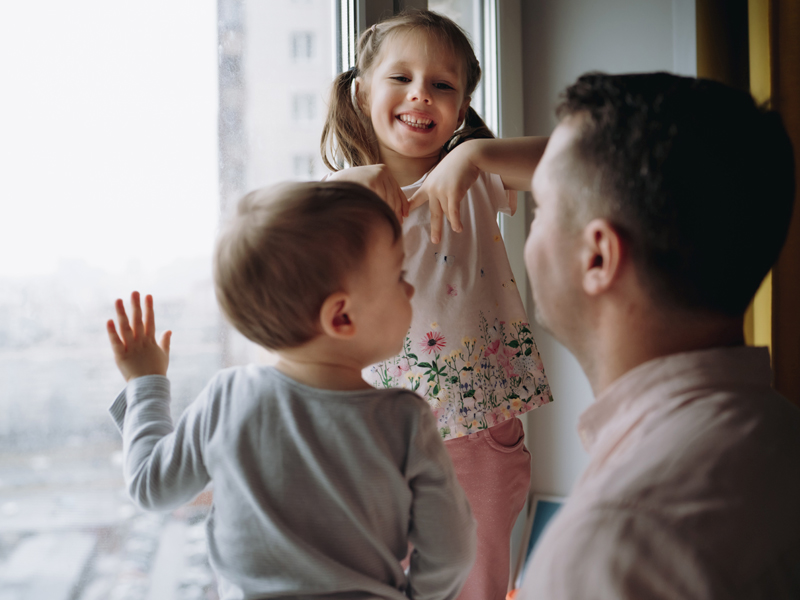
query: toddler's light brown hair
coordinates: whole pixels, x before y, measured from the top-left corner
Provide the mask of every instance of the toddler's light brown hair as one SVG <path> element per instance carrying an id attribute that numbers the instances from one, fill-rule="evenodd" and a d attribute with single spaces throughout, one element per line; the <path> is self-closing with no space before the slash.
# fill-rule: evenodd
<path id="1" fill-rule="evenodd" d="M 226 223 L 217 239 L 213 267 L 216 297 L 224 315 L 237 330 L 250 340 L 266 348 L 274 350 L 296 347 L 320 334 L 319 315 L 324 299 L 342 289 L 346 276 L 359 268 L 366 256 L 376 230 L 383 224 L 390 227 L 395 242 L 400 241 L 402 233 L 398 220 L 391 209 L 372 191 L 358 184 L 347 182 L 311 182 L 282 184 L 250 192 L 240 200 L 235 215 Z"/>

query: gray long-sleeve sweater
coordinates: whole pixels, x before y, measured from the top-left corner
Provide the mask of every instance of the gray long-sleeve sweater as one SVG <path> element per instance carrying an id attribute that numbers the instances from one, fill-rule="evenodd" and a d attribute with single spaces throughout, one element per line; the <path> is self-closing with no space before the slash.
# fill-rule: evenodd
<path id="1" fill-rule="evenodd" d="M 217 573 L 222 600 L 270 598 L 432 600 L 456 598 L 475 557 L 475 524 L 427 404 L 416 394 L 400 390 L 327 391 L 304 386 L 270 367 L 252 365 L 220 371 L 173 426 L 169 411 L 170 389 L 167 377 L 149 376 L 131 380 L 109 410 L 123 437 L 124 475 L 131 498 L 145 510 L 168 510 L 189 501 L 213 479 L 215 499 L 206 525 L 210 559 Z M 409 574 L 405 576 L 399 562 L 407 554 L 408 541 L 414 545 Z"/>

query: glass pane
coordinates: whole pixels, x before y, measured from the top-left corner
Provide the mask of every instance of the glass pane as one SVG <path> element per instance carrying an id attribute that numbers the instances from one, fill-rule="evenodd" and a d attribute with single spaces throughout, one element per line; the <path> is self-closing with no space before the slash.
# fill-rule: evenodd
<path id="1" fill-rule="evenodd" d="M 210 258 L 220 214 L 248 189 L 286 178 L 318 178 L 323 174 L 318 148 L 327 88 L 331 81 L 330 6 L 328 0 L 295 0 L 284 3 L 239 0 L 120 3 L 94 0 L 67 3 L 47 1 L 4 5 L 3 21 L 11 24 L 0 38 L 6 94 L 0 102 L 5 116 L 0 137 L 4 218 L 0 222 L 0 596 L 7 600 L 35 598 L 89 600 L 216 598 L 216 589 L 206 556 L 203 524 L 210 494 L 170 514 L 143 513 L 129 502 L 122 482 L 120 437 L 106 410 L 125 383 L 114 365 L 103 323 L 113 316 L 113 300 L 135 289 L 155 295 L 158 328 L 174 330 L 169 374 L 173 392 L 173 417 L 177 417 L 219 368 L 258 357 L 251 346 L 230 334 L 218 312 L 212 287 Z"/>
<path id="2" fill-rule="evenodd" d="M 487 82 L 493 75 L 492 65 L 490 64 L 493 54 L 487 46 L 493 40 L 487 40 L 484 13 L 487 9 L 485 0 L 428 0 L 428 8 L 433 11 L 448 16 L 467 32 L 482 69 L 482 77 L 478 87 L 473 94 L 471 105 L 486 122 L 493 131 L 497 134 L 494 115 L 487 97 Z"/>

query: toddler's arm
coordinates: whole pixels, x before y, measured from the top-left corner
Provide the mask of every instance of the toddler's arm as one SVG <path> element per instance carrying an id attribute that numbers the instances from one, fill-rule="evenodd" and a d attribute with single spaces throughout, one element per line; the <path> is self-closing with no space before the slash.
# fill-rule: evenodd
<path id="1" fill-rule="evenodd" d="M 433 415 L 426 406 L 420 422 L 420 429 L 412 444 L 409 454 L 408 471 L 409 483 L 414 494 L 409 535 L 409 541 L 415 546 L 410 558 L 409 577 L 409 597 L 415 600 L 448 600 L 456 598 L 468 575 L 476 555 L 476 526 L 466 497 L 456 478 L 452 463 L 437 430 Z"/>
<path id="2" fill-rule="evenodd" d="M 460 204 L 468 190 L 476 181 L 481 171 L 499 174 L 506 190 L 530 191 L 533 173 L 542 155 L 549 137 L 523 137 L 504 139 L 479 139 L 466 141 L 455 148 L 436 166 L 410 200 L 410 210 L 429 202 L 431 217 L 431 242 L 436 243 L 440 242 L 444 216 L 446 215 L 454 231 L 461 231 Z"/>
<path id="3" fill-rule="evenodd" d="M 106 324 L 116 362 L 128 385 L 112 405 L 110 412 L 123 437 L 123 472 L 130 498 L 140 507 L 149 510 L 164 510 L 174 508 L 193 498 L 207 485 L 209 478 L 202 459 L 202 413 L 199 400 L 192 404 L 174 428 L 169 410 L 170 396 L 169 382 L 166 377 L 171 332 L 163 333 L 160 346 L 155 340 L 155 325 L 152 296 L 145 298 L 145 317 L 143 322 L 138 292 L 133 292 L 131 299 L 132 307 L 131 322 L 128 321 L 122 301 L 117 299 L 116 308 L 119 325 L 118 334 L 112 319 Z"/>

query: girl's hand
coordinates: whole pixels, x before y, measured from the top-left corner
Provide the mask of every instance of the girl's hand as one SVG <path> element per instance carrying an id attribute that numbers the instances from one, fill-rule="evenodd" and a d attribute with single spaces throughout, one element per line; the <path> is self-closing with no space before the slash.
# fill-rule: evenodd
<path id="1" fill-rule="evenodd" d="M 401 224 L 409 212 L 409 202 L 401 188 L 387 166 L 382 164 L 354 167 L 335 172 L 328 177 L 326 181 L 348 181 L 358 183 L 368 188 L 377 194 L 392 208 Z"/>
<path id="2" fill-rule="evenodd" d="M 451 151 L 430 173 L 421 187 L 411 198 L 411 210 L 426 202 L 430 202 L 431 222 L 431 242 L 438 243 L 441 238 L 442 226 L 442 215 L 446 214 L 454 231 L 461 231 L 460 202 L 482 171 L 499 175 L 506 190 L 531 191 L 531 178 L 548 142 L 548 137 L 521 137 L 505 139 L 477 139 L 464 142 Z"/>
<path id="3" fill-rule="evenodd" d="M 132 323 L 129 323 L 122 299 L 117 299 L 115 305 L 119 327 L 118 334 L 113 319 L 107 322 L 107 330 L 114 355 L 115 361 L 125 380 L 129 381 L 134 378 L 149 375 L 166 375 L 169 361 L 169 352 L 171 337 L 171 330 L 162 334 L 160 344 L 155 341 L 155 325 L 152 296 L 147 295 L 145 299 L 145 313 L 143 322 L 139 293 L 134 291 L 131 296 L 132 314 Z"/>
<path id="4" fill-rule="evenodd" d="M 475 147 L 477 140 L 462 143 L 453 150 L 430 172 L 420 188 L 410 199 L 410 210 L 412 210 L 428 201 L 430 209 L 431 243 L 440 243 L 443 226 L 443 216 L 446 215 L 453 231 L 459 232 L 463 229 L 460 217 L 460 204 L 469 189 L 478 178 L 480 170 L 473 161 Z"/>

